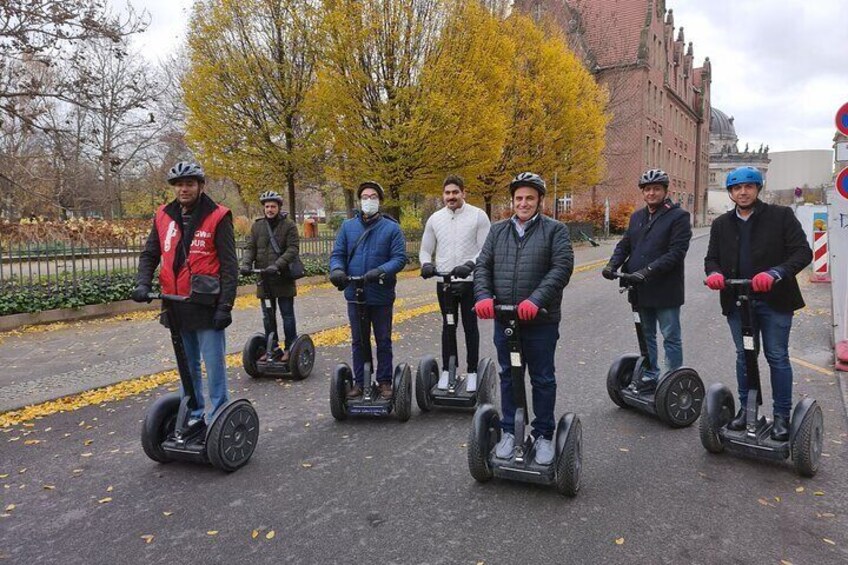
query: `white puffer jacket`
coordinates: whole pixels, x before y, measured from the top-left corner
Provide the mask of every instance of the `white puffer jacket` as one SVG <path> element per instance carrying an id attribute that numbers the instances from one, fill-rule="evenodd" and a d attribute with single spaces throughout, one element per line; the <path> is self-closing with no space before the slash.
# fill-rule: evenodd
<path id="1" fill-rule="evenodd" d="M 490 229 L 490 222 L 484 211 L 466 202 L 462 207 L 455 211 L 445 207 L 432 214 L 426 224 L 420 247 L 419 258 L 421 264 L 434 263 L 438 272 L 449 272 L 455 267 L 470 261 L 475 261 L 485 241 Z M 465 279 L 458 279 L 470 282 L 473 280 L 473 275 Z"/>

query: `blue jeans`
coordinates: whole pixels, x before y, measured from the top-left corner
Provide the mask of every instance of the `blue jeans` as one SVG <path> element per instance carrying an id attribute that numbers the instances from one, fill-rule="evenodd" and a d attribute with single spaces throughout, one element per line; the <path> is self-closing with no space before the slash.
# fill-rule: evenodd
<path id="1" fill-rule="evenodd" d="M 366 327 L 366 339 L 369 344 L 369 351 L 362 351 L 360 344 L 360 322 L 356 303 L 348 303 L 348 313 L 351 329 L 353 366 L 356 385 L 362 386 L 364 382 L 364 364 L 367 358 L 372 361 L 372 374 L 376 374 L 376 380 L 381 383 L 392 383 L 393 360 L 391 336 L 393 306 L 364 306 L 370 322 Z M 372 327 L 376 343 L 377 353 L 377 370 L 375 371 L 370 349 L 370 337 Z"/>
<path id="2" fill-rule="evenodd" d="M 207 374 L 209 394 L 212 405 L 212 410 L 210 415 L 214 415 L 229 399 L 227 386 L 225 356 L 225 330 L 202 329 L 200 330 L 181 330 L 181 334 L 186 354 L 198 405 L 192 412 L 191 417 L 198 418 L 203 417 L 205 405 L 202 384 L 201 355 L 205 365 Z M 185 393 L 181 385 L 181 394 Z"/>
<path id="3" fill-rule="evenodd" d="M 277 302 L 282 320 L 285 339 L 284 340 L 284 349 L 289 350 L 297 337 L 296 322 L 293 297 L 278 297 Z M 279 339 L 279 334 L 277 331 L 278 341 Z"/>
<path id="4" fill-rule="evenodd" d="M 770 369 L 771 386 L 773 393 L 773 414 L 789 417 L 792 406 L 792 388 L 793 374 L 788 354 L 789 337 L 792 324 L 793 312 L 784 312 L 776 311 L 764 301 L 752 300 L 755 347 L 757 358 L 762 344 L 766 359 Z M 735 306 L 727 318 L 737 352 L 736 361 L 736 370 L 739 399 L 742 407 L 746 406 L 749 387 L 746 376 L 745 351 L 743 347 L 741 313 Z"/>
<path id="5" fill-rule="evenodd" d="M 643 332 L 645 337 L 651 367 L 645 373 L 645 378 L 657 379 L 660 374 L 657 346 L 656 331 L 658 322 L 663 341 L 666 370 L 672 371 L 682 366 L 683 360 L 680 318 L 680 307 L 673 307 L 669 308 L 639 308 Z"/>
<path id="6" fill-rule="evenodd" d="M 554 357 L 557 342 L 559 338 L 558 323 L 534 325 L 521 325 L 519 329 L 523 362 L 522 375 L 525 369 L 529 372 L 532 389 L 532 406 L 534 417 L 532 423 L 533 435 L 552 439 L 555 429 L 554 413 L 556 397 L 556 387 Z M 514 433 L 514 420 L 517 407 L 514 400 L 509 347 L 504 332 L 505 325 L 496 319 L 494 329 L 494 343 L 501 368 L 500 377 L 502 410 L 501 427 L 504 432 Z"/>

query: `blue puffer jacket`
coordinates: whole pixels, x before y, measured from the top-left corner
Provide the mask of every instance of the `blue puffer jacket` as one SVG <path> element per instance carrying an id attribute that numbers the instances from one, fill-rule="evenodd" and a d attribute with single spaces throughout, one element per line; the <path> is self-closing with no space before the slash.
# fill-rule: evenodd
<path id="1" fill-rule="evenodd" d="M 396 220 L 386 215 L 381 215 L 371 222 L 366 223 L 358 211 L 356 217 L 344 221 L 337 234 L 329 265 L 331 271 L 340 269 L 350 276 L 361 276 L 371 269 L 381 268 L 386 274 L 383 284 L 366 284 L 365 289 L 366 303 L 371 306 L 384 306 L 393 304 L 395 299 L 396 275 L 407 265 L 406 245 L 405 238 Z M 354 300 L 354 288 L 350 284 L 345 291 L 345 299 L 350 302 Z M 371 229 L 354 252 L 353 247 L 366 229 Z"/>

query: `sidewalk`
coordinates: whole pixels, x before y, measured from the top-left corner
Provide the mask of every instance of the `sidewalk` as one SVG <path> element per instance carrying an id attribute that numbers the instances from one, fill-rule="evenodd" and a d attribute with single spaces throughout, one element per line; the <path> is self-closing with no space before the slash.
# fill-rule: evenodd
<path id="1" fill-rule="evenodd" d="M 6 335 L 0 342 L 0 356 L 4 365 L 0 378 L 0 412 L 7 411 L 131 379 L 176 368 L 167 331 L 157 321 L 157 311 L 140 315 L 78 322 L 66 328 L 49 331 L 34 331 L 18 335 Z M 301 333 L 312 333 L 347 324 L 346 308 L 342 295 L 332 288 L 317 288 L 295 300 L 298 329 Z M 227 331 L 227 353 L 239 353 L 249 336 L 262 329 L 261 315 L 257 307 L 233 311 L 233 323 Z M 413 276 L 399 280 L 398 296 L 402 310 L 436 302 L 434 283 Z M 618 239 L 611 239 L 594 248 L 584 241 L 575 245 L 576 264 L 586 266 L 608 259 Z"/>

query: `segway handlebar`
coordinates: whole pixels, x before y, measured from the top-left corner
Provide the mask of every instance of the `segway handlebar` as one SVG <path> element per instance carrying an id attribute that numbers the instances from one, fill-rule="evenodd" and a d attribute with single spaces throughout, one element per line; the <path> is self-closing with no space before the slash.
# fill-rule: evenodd
<path id="1" fill-rule="evenodd" d="M 157 292 L 151 292 L 147 295 L 150 300 L 168 300 L 174 302 L 187 302 L 191 299 L 189 296 L 185 296 L 169 294 Z"/>
<path id="2" fill-rule="evenodd" d="M 451 279 L 455 279 L 459 278 L 453 275 L 451 271 L 442 272 L 440 271 L 435 271 L 433 276 L 446 277 L 450 277 Z M 472 270 L 469 276 L 473 275 L 474 271 Z"/>
<path id="3" fill-rule="evenodd" d="M 496 304 L 495 307 L 495 311 L 507 314 L 517 313 L 518 305 Z M 547 315 L 548 313 L 547 309 L 543 308 L 539 308 L 538 314 Z"/>
<path id="4" fill-rule="evenodd" d="M 613 274 L 614 278 L 622 279 L 625 283 L 638 284 L 645 281 L 644 279 L 636 276 L 630 273 L 626 273 L 614 272 Z"/>
<path id="5" fill-rule="evenodd" d="M 347 275 L 347 282 L 349 283 L 366 282 L 364 275 Z M 380 277 L 380 278 L 377 284 L 383 284 L 386 276 L 384 272 Z"/>
<path id="6" fill-rule="evenodd" d="M 752 279 L 726 279 L 725 284 L 733 286 L 744 286 L 752 284 Z"/>

